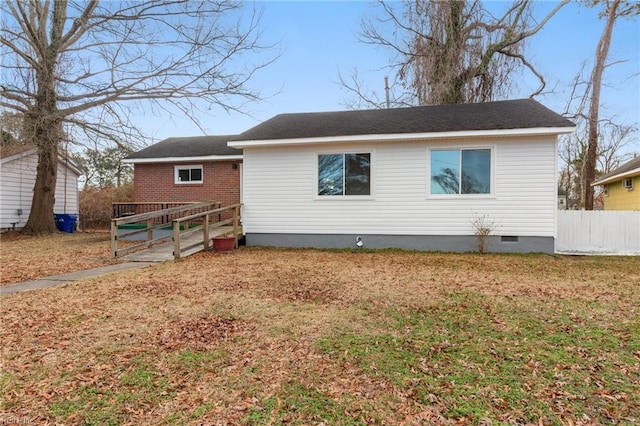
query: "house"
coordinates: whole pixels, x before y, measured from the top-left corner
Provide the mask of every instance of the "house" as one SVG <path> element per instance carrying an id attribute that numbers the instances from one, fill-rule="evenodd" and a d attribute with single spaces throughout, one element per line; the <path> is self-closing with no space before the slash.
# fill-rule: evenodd
<path id="1" fill-rule="evenodd" d="M 640 210 L 640 156 L 638 156 L 601 177 L 592 184 L 594 186 L 602 186 L 604 195 L 604 210 Z"/>
<path id="2" fill-rule="evenodd" d="M 246 131 L 229 142 L 229 146 L 244 150 L 243 223 L 247 245 L 332 248 L 349 247 L 382 248 L 391 247 L 432 251 L 475 251 L 478 241 L 473 225 L 483 224 L 492 228 L 487 250 L 497 252 L 553 252 L 557 210 L 557 135 L 573 131 L 573 123 L 531 99 L 498 102 L 372 110 L 286 114 L 278 115 Z"/>
<path id="3" fill-rule="evenodd" d="M 24 227 L 30 214 L 38 160 L 36 149 L 33 145 L 17 145 L 0 147 L 0 230 L 14 229 L 18 230 Z M 61 155 L 58 162 L 54 214 L 70 214 L 77 215 L 79 210 L 78 179 L 81 173 L 66 157 Z"/>
<path id="4" fill-rule="evenodd" d="M 223 135 L 221 136 L 177 137 L 166 139 L 128 156 L 123 162 L 134 164 L 134 198 L 136 202 L 160 202 L 164 203 L 177 202 L 220 201 L 224 206 L 239 203 L 241 199 L 241 186 L 242 150 L 228 147 L 226 142 L 234 136 Z"/>
<path id="5" fill-rule="evenodd" d="M 568 198 L 567 194 L 565 190 L 559 188 L 557 192 L 558 198 L 558 209 L 563 210 L 567 210 L 568 208 Z"/>

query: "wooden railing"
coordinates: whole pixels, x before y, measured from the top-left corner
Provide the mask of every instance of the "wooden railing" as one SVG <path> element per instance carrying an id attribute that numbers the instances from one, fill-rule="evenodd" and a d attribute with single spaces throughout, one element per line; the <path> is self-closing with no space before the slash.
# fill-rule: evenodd
<path id="1" fill-rule="evenodd" d="M 156 212 L 162 210 L 166 210 L 172 208 L 203 203 L 201 202 L 120 202 L 112 203 L 112 219 L 137 215 L 145 213 Z M 165 223 L 170 223 L 173 218 L 165 216 L 158 218 Z"/>
<path id="2" fill-rule="evenodd" d="M 154 230 L 166 228 L 168 217 L 173 220 L 177 217 L 182 217 L 186 214 L 192 215 L 214 210 L 220 207 L 221 202 L 213 202 L 195 203 L 190 203 L 185 205 L 158 210 L 111 219 L 111 251 L 114 258 L 142 248 L 147 248 L 157 243 L 170 240 L 173 236 L 172 232 L 166 236 L 154 237 Z M 129 245 L 119 248 L 118 245 L 119 240 L 126 240 L 127 237 L 131 237 L 140 234 L 147 234 L 143 242 Z M 138 224 L 145 225 L 140 229 L 130 230 L 119 230 L 119 226 L 129 224 Z M 190 222 L 183 220 L 185 226 L 189 226 Z"/>
<path id="3" fill-rule="evenodd" d="M 217 236 L 223 236 L 230 235 L 236 239 L 235 244 L 237 249 L 237 237 L 241 234 L 240 221 L 240 216 L 242 204 L 234 204 L 234 205 L 218 208 L 203 212 L 193 214 L 172 220 L 173 228 L 174 259 L 180 259 L 182 253 L 195 247 L 203 244 L 204 250 L 210 250 L 210 236 L 213 232 Z M 201 231 L 203 234 L 203 240 L 195 242 L 187 246 L 182 246 L 181 242 L 183 237 Z M 192 228 L 182 226 L 183 223 L 188 223 L 194 221 L 202 221 L 202 225 Z M 227 212 L 232 212 L 231 218 L 223 220 L 219 220 Z M 223 229 L 226 225 L 230 229 Z"/>

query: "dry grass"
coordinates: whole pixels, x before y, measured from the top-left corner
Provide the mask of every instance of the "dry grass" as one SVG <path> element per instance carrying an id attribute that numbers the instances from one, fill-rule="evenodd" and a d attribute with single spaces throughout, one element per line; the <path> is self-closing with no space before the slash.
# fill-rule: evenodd
<path id="1" fill-rule="evenodd" d="M 368 252 L 255 249 L 245 248 L 230 254 L 201 253 L 183 260 L 60 287 L 2 297 L 1 315 L 2 366 L 0 418 L 28 419 L 37 424 L 481 424 L 500 423 L 571 424 L 634 423 L 640 420 L 640 258 L 570 257 L 416 253 L 396 251 Z M 517 377 L 497 377 L 489 384 L 482 382 L 496 368 L 521 357 Z M 530 389 L 529 402 L 501 394 L 507 388 Z M 617 340 L 586 346 L 595 329 Z M 468 353 L 455 351 L 467 342 L 485 345 Z M 483 375 L 466 378 L 461 373 L 479 370 Z M 527 408 L 535 398 L 546 408 Z M 3 239 L 3 268 L 9 268 Z M 19 250 L 20 241 L 13 241 L 12 251 Z M 473 401 L 487 405 L 481 411 Z M 35 245 L 27 240 L 26 251 Z"/>
<path id="2" fill-rule="evenodd" d="M 86 269 L 105 266 L 116 262 L 111 259 L 109 237 L 109 233 L 61 233 L 43 237 L 30 236 L 15 232 L 0 233 L 0 285 L 24 281 Z"/>

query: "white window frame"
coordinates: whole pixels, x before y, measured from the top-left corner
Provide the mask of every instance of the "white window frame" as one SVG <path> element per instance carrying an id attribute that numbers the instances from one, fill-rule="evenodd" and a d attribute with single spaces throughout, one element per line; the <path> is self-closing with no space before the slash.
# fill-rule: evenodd
<path id="1" fill-rule="evenodd" d="M 190 185 L 199 184 L 203 184 L 204 178 L 203 164 L 195 165 L 174 165 L 174 183 L 180 185 L 185 185 L 192 184 Z M 187 170 L 185 169 L 191 170 L 195 169 L 199 169 L 201 173 L 201 180 L 197 180 L 181 181 L 179 179 L 179 171 L 182 170 Z"/>
<path id="2" fill-rule="evenodd" d="M 357 149 L 353 150 L 344 150 L 322 151 L 316 152 L 314 158 L 315 162 L 314 167 L 314 177 L 313 200 L 333 200 L 337 201 L 354 200 L 371 200 L 375 199 L 374 192 L 374 175 L 375 165 L 374 167 L 375 150 L 367 149 Z M 345 155 L 348 154 L 370 154 L 370 164 L 369 183 L 370 195 L 318 195 L 318 183 L 319 173 L 318 164 L 320 155 Z"/>
<path id="3" fill-rule="evenodd" d="M 427 149 L 426 182 L 427 186 L 426 191 L 426 198 L 431 199 L 450 199 L 489 198 L 495 198 L 496 182 L 496 153 L 497 149 L 496 145 L 468 145 L 442 145 L 432 146 Z M 485 194 L 431 194 L 431 151 L 447 151 L 480 150 L 484 149 L 490 150 L 490 192 Z"/>
<path id="4" fill-rule="evenodd" d="M 622 184 L 623 188 L 629 191 L 633 190 L 634 189 L 633 184 L 633 178 L 626 178 L 622 180 Z M 629 185 L 627 185 L 627 182 L 629 182 Z"/>

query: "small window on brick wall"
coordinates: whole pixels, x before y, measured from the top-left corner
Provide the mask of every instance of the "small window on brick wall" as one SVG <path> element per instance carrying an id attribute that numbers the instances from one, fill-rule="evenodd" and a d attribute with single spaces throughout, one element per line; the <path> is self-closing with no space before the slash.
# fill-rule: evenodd
<path id="1" fill-rule="evenodd" d="M 203 183 L 203 165 L 179 165 L 174 167 L 174 176 L 176 184 L 199 184 Z"/>

